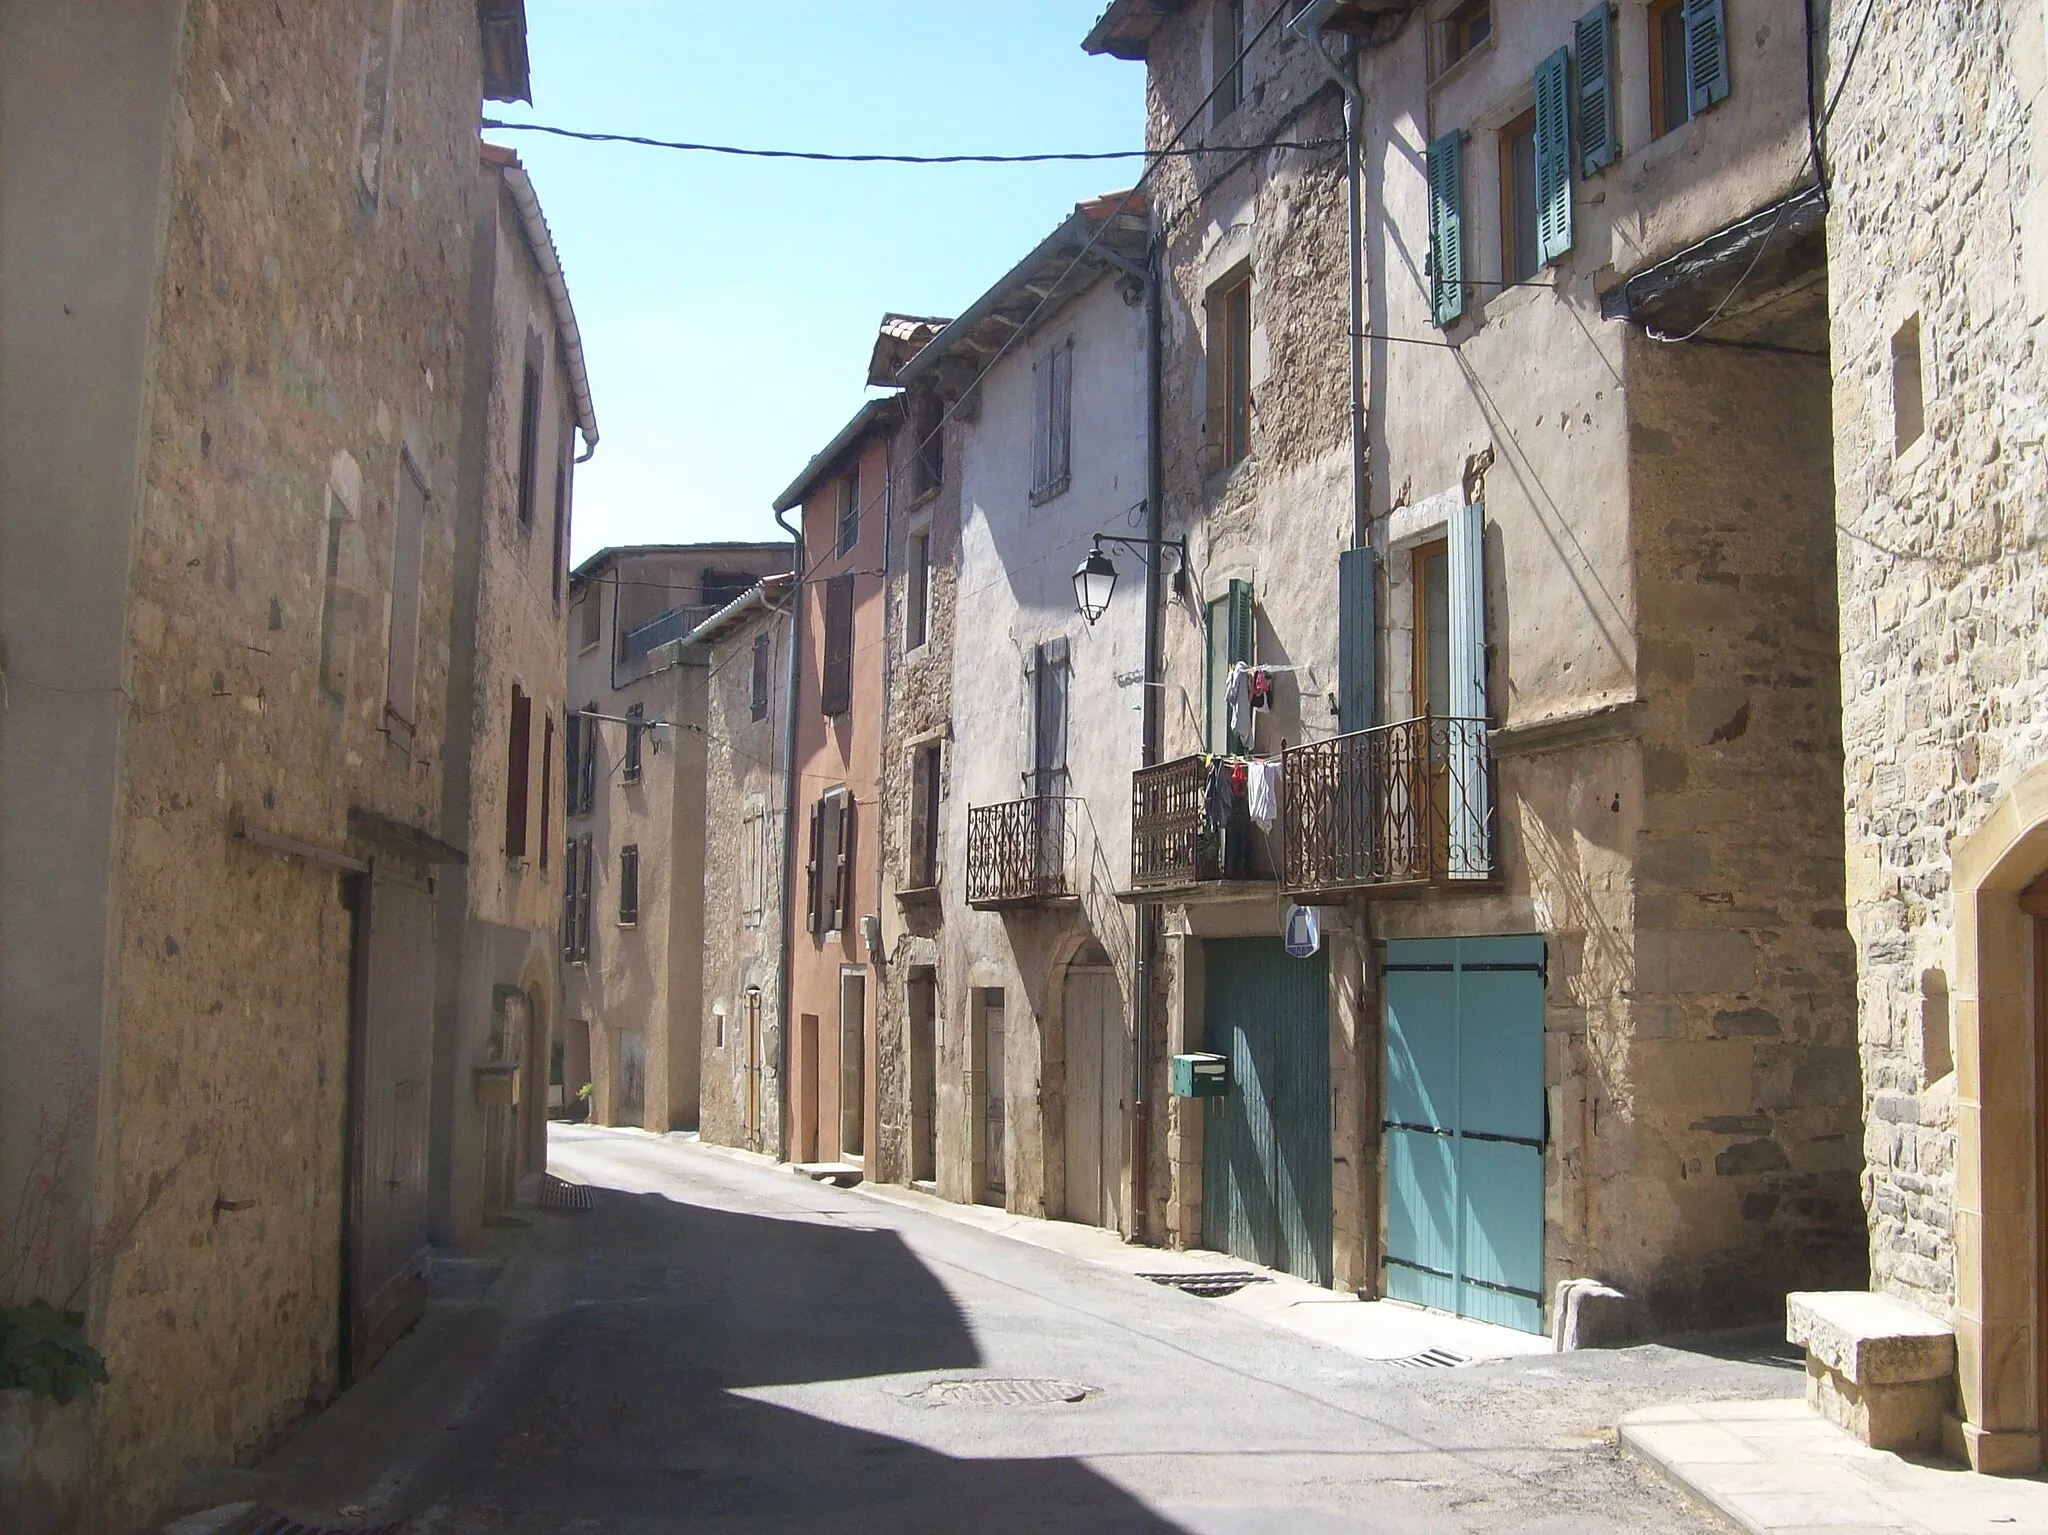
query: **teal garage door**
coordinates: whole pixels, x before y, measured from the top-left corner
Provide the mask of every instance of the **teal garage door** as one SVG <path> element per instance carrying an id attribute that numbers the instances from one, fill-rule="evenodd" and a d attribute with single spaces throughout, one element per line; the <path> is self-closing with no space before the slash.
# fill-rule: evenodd
<path id="1" fill-rule="evenodd" d="M 1203 1245 L 1325 1285 L 1331 1281 L 1332 1208 L 1326 956 L 1292 959 L 1276 939 L 1205 940 L 1205 1027 L 1207 1049 L 1230 1061 L 1230 1091 L 1226 1097 L 1206 1100 L 1203 1179 Z"/>
<path id="2" fill-rule="evenodd" d="M 1389 941 L 1384 972 L 1387 1012 L 1385 1293 L 1391 1297 L 1530 1332 L 1542 1332 L 1545 1113 L 1543 1035 L 1545 944 L 1540 937 Z"/>

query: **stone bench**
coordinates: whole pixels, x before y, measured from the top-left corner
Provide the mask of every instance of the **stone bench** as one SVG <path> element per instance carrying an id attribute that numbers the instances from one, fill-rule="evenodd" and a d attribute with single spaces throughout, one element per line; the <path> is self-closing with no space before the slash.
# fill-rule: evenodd
<path id="1" fill-rule="evenodd" d="M 1944 1416 L 1950 1409 L 1956 1360 L 1954 1327 L 1890 1295 L 1868 1292 L 1797 1292 L 1787 1295 L 1786 1337 L 1806 1350 L 1807 1401 L 1820 1415 L 1852 1432 L 1873 1448 L 1894 1451 L 1941 1449 Z"/>

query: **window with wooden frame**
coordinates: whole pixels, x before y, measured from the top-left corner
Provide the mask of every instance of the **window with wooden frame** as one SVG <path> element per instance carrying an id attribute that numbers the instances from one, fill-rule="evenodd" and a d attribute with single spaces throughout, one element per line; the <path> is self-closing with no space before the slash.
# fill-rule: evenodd
<path id="1" fill-rule="evenodd" d="M 1413 716 L 1446 717 L 1450 709 L 1450 655 L 1451 651 L 1448 541 L 1440 539 L 1415 547 L 1411 552 L 1411 584 L 1413 603 L 1411 668 Z"/>
<path id="2" fill-rule="evenodd" d="M 739 876 L 741 913 L 744 923 L 750 927 L 760 926 L 765 911 L 767 842 L 765 807 L 753 806 L 747 810 L 743 819 Z"/>
<path id="3" fill-rule="evenodd" d="M 858 541 L 861 516 L 861 489 L 859 467 L 857 463 L 852 470 L 838 481 L 838 499 L 835 550 L 840 557 L 851 553 Z"/>
<path id="4" fill-rule="evenodd" d="M 542 870 L 549 868 L 549 849 L 553 833 L 551 824 L 553 763 L 555 750 L 555 724 L 550 710 L 544 717 L 543 748 L 541 763 L 541 789 L 539 827 L 539 865 Z"/>
<path id="5" fill-rule="evenodd" d="M 635 703 L 626 710 L 626 743 L 621 775 L 621 782 L 628 785 L 641 783 L 642 778 L 645 705 Z"/>
<path id="6" fill-rule="evenodd" d="M 911 534 L 906 542 L 905 631 L 904 644 L 906 651 L 916 650 L 928 642 L 930 627 L 931 579 L 931 535 L 928 529 Z"/>
<path id="7" fill-rule="evenodd" d="M 530 529 L 533 521 L 538 488 L 540 423 L 542 386 L 540 367 L 530 356 L 523 368 L 517 491 L 517 517 L 522 530 Z"/>
<path id="8" fill-rule="evenodd" d="M 1068 708 L 1071 677 L 1070 647 L 1065 636 L 1055 636 L 1033 648 L 1029 676 L 1032 707 L 1031 755 L 1028 773 L 1028 793 L 1035 798 L 1063 796 L 1068 785 Z"/>
<path id="9" fill-rule="evenodd" d="M 910 768 L 911 787 L 908 863 L 909 889 L 931 889 L 939 883 L 940 804 L 943 758 L 943 742 L 935 740 L 917 745 L 912 749 Z"/>
<path id="10" fill-rule="evenodd" d="M 1211 14 L 1211 72 L 1214 89 L 1210 99 L 1210 117 L 1212 125 L 1219 124 L 1237 110 L 1246 95 L 1243 56 L 1245 49 L 1245 0 L 1215 0 Z"/>
<path id="11" fill-rule="evenodd" d="M 639 913 L 639 850 L 636 844 L 626 844 L 620 851 L 618 923 L 623 927 L 636 926 Z"/>
<path id="12" fill-rule="evenodd" d="M 854 578 L 850 573 L 831 578 L 824 585 L 824 649 L 821 688 L 821 712 L 828 716 L 842 715 L 850 710 L 854 635 Z"/>
<path id="13" fill-rule="evenodd" d="M 1533 107 L 1504 126 L 1499 133 L 1500 208 L 1502 273 L 1507 283 L 1522 283 L 1537 277 L 1542 265 L 1539 254 L 1536 131 L 1536 113 Z"/>
<path id="14" fill-rule="evenodd" d="M 1036 506 L 1067 491 L 1071 481 L 1073 339 L 1067 338 L 1038 355 L 1033 364 L 1033 462 L 1030 501 Z"/>
<path id="15" fill-rule="evenodd" d="M 765 632 L 755 636 L 752 646 L 749 709 L 750 720 L 754 722 L 765 720 L 768 714 L 771 682 L 772 642 L 771 635 Z"/>
<path id="16" fill-rule="evenodd" d="M 518 684 L 512 686 L 508 731 L 504 849 L 507 857 L 522 858 L 527 853 L 530 756 L 530 700 Z"/>
<path id="17" fill-rule="evenodd" d="M 1209 441 L 1215 469 L 1230 469 L 1248 455 L 1251 418 L 1251 274 L 1245 270 L 1226 279 L 1212 290 L 1208 304 Z"/>
<path id="18" fill-rule="evenodd" d="M 1492 37 L 1492 20 L 1490 0 L 1468 0 L 1451 11 L 1440 24 L 1442 68 L 1447 69 L 1473 52 Z"/>
<path id="19" fill-rule="evenodd" d="M 1652 133 L 1659 137 L 1675 130 L 1726 98 L 1730 91 L 1730 71 L 1723 0 L 1653 0 L 1648 11 L 1649 63 Z"/>
<path id="20" fill-rule="evenodd" d="M 1206 736 L 1211 754 L 1243 754 L 1251 749 L 1250 710 L 1248 700 L 1238 715 L 1245 728 L 1239 729 L 1233 719 L 1228 686 L 1232 670 L 1238 665 L 1251 666 L 1255 658 L 1255 604 L 1253 586 L 1249 581 L 1231 580 L 1224 596 L 1209 602 L 1206 617 Z"/>
<path id="21" fill-rule="evenodd" d="M 812 805 L 807 870 L 807 906 L 809 931 L 820 938 L 844 931 L 851 921 L 853 889 L 854 800 L 843 786 L 829 790 Z"/>

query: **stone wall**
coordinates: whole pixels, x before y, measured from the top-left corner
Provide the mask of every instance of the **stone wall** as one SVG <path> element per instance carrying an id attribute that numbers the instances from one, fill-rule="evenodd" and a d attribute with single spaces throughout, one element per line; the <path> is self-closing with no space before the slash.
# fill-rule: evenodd
<path id="1" fill-rule="evenodd" d="M 106 949 L 115 980 L 99 1206 L 113 1247 L 95 1302 L 95 1331 L 113 1378 L 98 1402 L 98 1492 L 106 1528 L 134 1528 L 187 1467 L 231 1463 L 254 1452 L 336 1387 L 351 935 L 334 872 L 235 842 L 239 818 L 312 844 L 343 846 L 352 803 L 413 827 L 438 827 L 458 441 L 480 70 L 475 8 L 452 0 L 407 5 L 395 62 L 379 196 L 364 192 L 358 151 L 363 11 L 345 6 L 285 17 L 255 0 L 201 0 L 189 6 L 168 133 L 168 202 L 154 376 L 126 633 L 133 653 L 114 898 L 121 916 Z M 419 588 L 418 665 L 408 730 L 385 717 L 387 616 L 403 453 L 427 488 Z"/>
<path id="2" fill-rule="evenodd" d="M 2022 774 L 2048 757 L 2048 498 L 2043 495 L 2042 445 L 2048 422 L 2036 328 L 2048 311 L 2048 144 L 2041 7 L 2022 3 L 1927 7 L 1880 0 L 1855 52 L 1856 8 L 1839 7 L 1831 25 L 1827 93 L 1841 100 L 1826 141 L 1834 191 L 1829 219 L 1850 925 L 1857 950 L 1872 1283 L 1946 1316 L 1957 1308 L 1958 1048 L 1968 1048 L 1948 996 L 1959 959 L 1950 849 L 1987 820 Z M 1894 424 L 1894 337 L 1918 319 L 1925 434 L 1902 448 Z M 1900 105 L 1899 82 L 1915 83 L 1911 110 Z"/>

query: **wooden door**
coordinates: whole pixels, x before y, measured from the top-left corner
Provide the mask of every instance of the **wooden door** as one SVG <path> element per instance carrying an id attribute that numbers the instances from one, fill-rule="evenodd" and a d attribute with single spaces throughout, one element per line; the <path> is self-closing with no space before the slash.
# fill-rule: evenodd
<path id="1" fill-rule="evenodd" d="M 820 1021 L 816 1014 L 803 1014 L 800 1018 L 792 1114 L 791 1157 L 800 1164 L 818 1161 L 820 1136 Z"/>
<path id="2" fill-rule="evenodd" d="M 980 1011 L 982 1040 L 983 1084 L 982 1102 L 985 1191 L 999 1201 L 1006 1191 L 1007 1135 L 1005 1049 L 1005 997 L 1001 988 L 983 988 Z"/>

